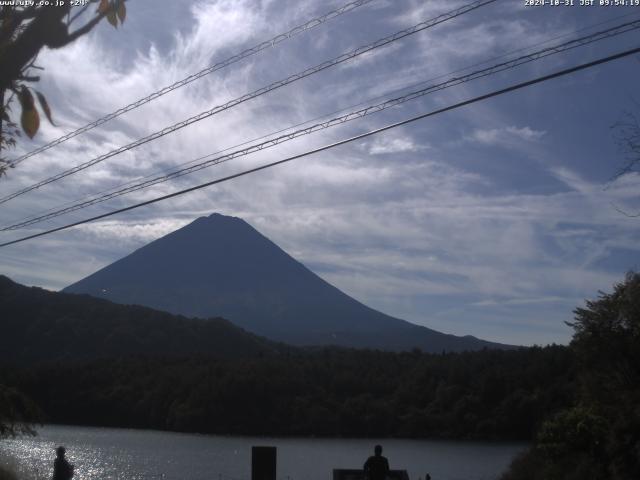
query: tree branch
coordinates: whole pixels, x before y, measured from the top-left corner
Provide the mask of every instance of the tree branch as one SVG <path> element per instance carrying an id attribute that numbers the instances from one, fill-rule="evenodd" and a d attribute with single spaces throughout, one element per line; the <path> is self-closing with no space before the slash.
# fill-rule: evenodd
<path id="1" fill-rule="evenodd" d="M 614 180 L 624 175 L 633 171 L 636 166 L 640 164 L 640 123 L 637 116 L 629 111 L 625 111 L 622 120 L 617 122 L 611 127 L 615 132 L 614 138 L 621 151 L 626 154 L 626 162 L 618 171 L 614 176 Z"/>
<path id="2" fill-rule="evenodd" d="M 67 40 L 65 44 L 60 46 L 63 46 L 75 40 L 81 36 L 91 31 L 104 17 L 107 13 L 100 13 L 90 21 L 82 27 L 72 33 L 67 35 Z"/>
<path id="3" fill-rule="evenodd" d="M 17 78 L 20 80 L 30 82 L 36 82 L 40 81 L 40 76 L 26 75 L 22 75 Z"/>
<path id="4" fill-rule="evenodd" d="M 35 18 L 29 22 L 19 36 L 4 49 L 0 62 L 0 88 L 9 88 L 22 72 L 24 68 L 37 54 L 45 46 L 54 47 L 68 35 L 67 29 L 62 20 L 70 7 L 67 5 L 54 7 L 43 7 L 37 11 Z"/>
<path id="5" fill-rule="evenodd" d="M 25 9 L 20 11 L 16 11 L 15 15 L 15 19 L 20 22 L 30 19 L 35 18 L 38 13 L 38 9 L 35 5 L 35 4 L 31 6 L 26 8 Z"/>
<path id="6" fill-rule="evenodd" d="M 633 214 L 626 211 L 622 209 L 612 202 L 611 204 L 616 211 L 622 214 L 627 217 L 632 218 L 639 218 L 640 216 L 640 212 L 638 213 Z"/>

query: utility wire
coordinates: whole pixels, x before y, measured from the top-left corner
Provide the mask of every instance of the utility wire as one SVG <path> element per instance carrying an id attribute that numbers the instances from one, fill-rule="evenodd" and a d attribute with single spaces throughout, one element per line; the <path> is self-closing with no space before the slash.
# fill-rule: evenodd
<path id="1" fill-rule="evenodd" d="M 216 71 L 220 70 L 237 62 L 260 52 L 311 29 L 321 25 L 330 20 L 368 3 L 374 0 L 358 0 L 346 4 L 319 17 L 310 20 L 289 30 L 231 57 L 210 66 L 202 70 L 146 96 L 75 130 L 23 155 L 12 161 L 11 165 L 15 166 L 27 159 L 101 125 L 119 116 L 154 100 L 172 91 L 182 87 Z"/>
<path id="2" fill-rule="evenodd" d="M 35 223 L 51 217 L 44 217 L 51 212 L 54 216 L 76 210 L 85 205 L 97 203 L 93 199 L 103 198 L 108 194 L 116 193 L 128 186 L 132 186 L 141 180 L 146 180 L 163 173 L 168 173 L 172 169 L 166 168 L 147 175 L 130 180 L 117 186 L 105 189 L 93 195 L 86 196 L 82 199 L 65 202 L 42 212 L 22 219 L 19 223 L 1 228 L 0 231 L 15 229 Z M 369 99 L 305 121 L 225 148 L 178 165 L 184 167 L 236 148 L 297 128 L 310 123 L 315 122 L 366 104 L 387 97 L 391 92 L 384 95 L 377 96 Z M 563 38 L 569 37 L 572 33 L 568 33 L 555 36 L 545 41 L 510 51 L 498 56 L 464 67 L 460 69 L 393 90 L 396 94 L 418 87 L 447 76 L 469 70 L 474 67 L 487 64 L 492 61 L 505 58 L 512 54 L 529 50 L 536 46 L 546 45 Z M 580 28 L 573 33 L 591 30 L 602 25 L 638 14 L 634 12 L 613 17 L 603 21 Z M 67 205 L 72 207 L 67 209 Z"/>
<path id="3" fill-rule="evenodd" d="M 216 153 L 199 158 L 205 161 L 186 167 L 131 185 L 79 202 L 67 207 L 52 211 L 0 228 L 0 231 L 16 230 L 106 201 L 130 193 L 144 189 L 224 162 L 269 148 L 303 136 L 376 113 L 421 97 L 431 93 L 494 74 L 553 55 L 629 32 L 640 28 L 640 19 L 612 27 L 606 30 L 601 31 L 527 54 L 465 75 L 451 78 L 441 83 L 437 84 L 351 112 L 265 141 L 254 145 L 206 160 Z"/>
<path id="4" fill-rule="evenodd" d="M 576 33 L 591 30 L 602 25 L 612 23 L 620 19 L 638 15 L 637 11 L 612 17 L 606 20 L 582 27 L 574 32 L 557 35 L 544 41 L 509 51 L 505 53 L 461 68 L 426 80 L 393 89 L 386 93 L 318 116 L 278 130 L 229 146 L 217 151 L 177 165 L 181 167 L 185 167 L 236 148 L 289 131 L 320 120 L 330 118 L 335 115 L 342 113 L 372 102 L 384 99 L 391 95 L 397 95 L 403 92 L 420 87 L 436 80 L 452 75 L 467 71 L 475 67 L 487 64 L 494 61 L 506 58 L 514 54 L 552 43 L 557 40 L 569 37 Z M 172 168 L 166 168 L 129 180 L 114 187 L 107 188 L 92 195 L 86 195 L 81 199 L 64 202 L 34 215 L 30 215 L 21 221 L 30 220 L 50 212 L 58 211 L 64 207 L 89 200 L 97 196 L 101 196 L 134 184 L 142 180 L 146 180 L 158 175 L 170 173 Z"/>
<path id="5" fill-rule="evenodd" d="M 546 40 L 508 51 L 504 53 L 431 78 L 393 89 L 382 95 L 378 95 L 368 99 L 315 117 L 241 142 L 211 153 L 177 165 L 179 167 L 184 167 L 207 159 L 211 157 L 285 132 L 290 131 L 311 123 L 316 122 L 370 103 L 387 98 L 390 95 L 398 95 L 402 92 L 406 92 L 428 84 L 436 80 L 467 71 L 473 68 L 506 58 L 514 54 L 531 50 L 535 47 L 539 47 L 550 44 L 555 41 L 569 37 L 580 32 L 586 32 L 606 24 L 610 24 L 616 21 L 638 15 L 637 11 L 625 14 L 613 16 L 605 20 L 582 27 L 573 32 L 556 35 Z M 173 167 L 166 167 L 152 173 L 134 178 L 113 187 L 109 187 L 91 195 L 87 195 L 79 199 L 67 201 L 35 214 L 29 215 L 19 221 L 21 222 L 37 218 L 52 212 L 56 212 L 68 206 L 73 206 L 79 202 L 84 202 L 134 184 L 143 180 L 151 179 L 152 177 L 171 172 Z M 5 227 L 1 231 L 10 229 Z"/>
<path id="6" fill-rule="evenodd" d="M 386 45 L 467 13 L 498 0 L 479 0 L 459 8 L 390 35 L 367 45 L 362 46 L 339 56 L 281 80 L 196 115 L 114 150 L 13 193 L 1 198 L 0 203 L 1 204 L 43 186 L 79 172 L 107 159 L 157 139 L 247 101 L 347 61 Z"/>
<path id="7" fill-rule="evenodd" d="M 398 122 L 361 134 L 299 154 L 266 164 L 231 175 L 200 184 L 192 187 L 136 204 L 69 224 L 0 244 L 3 247 L 15 244 L 108 217 L 162 201 L 210 186 L 224 182 L 308 156 L 396 128 L 410 123 L 501 95 L 518 90 L 559 77 L 590 68 L 635 54 L 640 53 L 640 47 L 632 49 L 585 63 L 517 84 L 479 96 Z"/>

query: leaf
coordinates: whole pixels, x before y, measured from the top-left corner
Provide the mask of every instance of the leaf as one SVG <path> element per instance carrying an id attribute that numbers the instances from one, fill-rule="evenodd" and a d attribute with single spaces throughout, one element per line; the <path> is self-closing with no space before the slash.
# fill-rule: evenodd
<path id="1" fill-rule="evenodd" d="M 22 109 L 21 120 L 22 129 L 30 138 L 34 137 L 38 130 L 40 121 L 38 112 L 36 110 L 33 97 L 29 89 L 23 85 L 18 93 L 18 98 Z"/>
<path id="2" fill-rule="evenodd" d="M 107 14 L 106 17 L 109 23 L 115 28 L 117 28 L 118 23 L 118 19 L 114 10 L 110 10 Z"/>
<path id="3" fill-rule="evenodd" d="M 43 94 L 37 91 L 36 90 L 36 95 L 39 101 L 41 107 L 50 123 L 55 126 L 56 126 L 52 119 L 52 115 L 51 110 L 46 99 Z"/>
<path id="4" fill-rule="evenodd" d="M 108 0 L 101 0 L 99 5 L 98 10 L 97 8 L 98 13 L 103 14 L 107 12 L 110 7 L 109 4 Z"/>
<path id="5" fill-rule="evenodd" d="M 38 131 L 40 122 L 38 113 L 34 106 L 30 109 L 23 109 L 21 117 L 21 124 L 24 131 L 28 137 L 32 139 Z"/>
<path id="6" fill-rule="evenodd" d="M 29 110 L 34 108 L 34 100 L 32 95 L 30 91 L 27 87 L 23 85 L 18 93 L 18 98 L 21 105 L 23 111 L 25 110 Z"/>
<path id="7" fill-rule="evenodd" d="M 117 15 L 121 23 L 124 23 L 126 16 L 126 8 L 124 0 L 121 0 L 117 11 Z"/>

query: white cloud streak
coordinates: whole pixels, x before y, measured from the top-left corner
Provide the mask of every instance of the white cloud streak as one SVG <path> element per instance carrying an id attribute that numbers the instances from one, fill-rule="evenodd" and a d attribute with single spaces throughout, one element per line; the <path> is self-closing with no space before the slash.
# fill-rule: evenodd
<path id="1" fill-rule="evenodd" d="M 564 323 L 577 299 L 593 296 L 598 289 L 607 290 L 622 274 L 605 263 L 622 250 L 639 259 L 638 224 L 614 211 L 611 204 L 633 206 L 639 187 L 638 176 L 627 176 L 607 189 L 588 171 L 579 171 L 553 152 L 560 139 L 544 122 L 530 121 L 522 111 L 528 98 L 523 93 L 521 104 L 485 104 L 294 163 L 67 232 L 0 250 L 0 271 L 24 282 L 58 289 L 104 266 L 148 242 L 213 211 L 240 216 L 329 281 L 373 307 L 444 331 L 518 343 L 542 343 L 569 338 Z M 0 211 L 3 225 L 26 215 L 216 151 L 287 126 L 456 69 L 568 30 L 559 20 L 537 21 L 532 14 L 511 7 L 499 15 L 479 11 L 345 68 L 329 71 L 204 121 L 20 199 Z M 39 61 L 47 69 L 42 83 L 60 127 L 44 126 L 38 141 L 44 142 L 282 30 L 302 18 L 330 8 L 317 2 L 199 1 L 175 13 L 172 35 L 144 20 L 149 11 L 162 11 L 158 4 L 132 1 L 129 25 L 117 32 L 102 30 L 66 48 L 45 53 Z M 456 7 L 460 2 L 385 2 L 381 2 L 254 58 L 200 80 L 101 128 L 23 163 L 2 186 L 9 192 L 266 84 L 391 31 Z M 70 216 L 69 221 L 157 196 L 187 186 L 322 145 L 482 91 L 493 84 L 482 83 L 440 93 L 417 103 L 293 142 Z M 483 165 L 492 162 L 502 171 L 517 157 L 532 160 L 523 170 L 532 178 L 544 174 L 545 190 L 527 192 Z M 17 153 L 33 147 L 24 143 Z"/>

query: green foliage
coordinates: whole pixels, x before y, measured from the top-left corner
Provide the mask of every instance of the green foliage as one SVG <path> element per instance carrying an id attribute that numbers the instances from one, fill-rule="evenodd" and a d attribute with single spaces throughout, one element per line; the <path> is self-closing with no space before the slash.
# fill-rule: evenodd
<path id="1" fill-rule="evenodd" d="M 628 273 L 624 282 L 615 285 L 612 294 L 601 293 L 598 299 L 586 302 L 586 306 L 575 310 L 575 321 L 569 324 L 576 330 L 570 347 L 576 356 L 579 380 L 576 384 L 575 405 L 557 414 L 542 424 L 533 449 L 513 464 L 502 480 L 575 479 L 593 479 L 630 480 L 640 478 L 640 273 Z"/>
<path id="2" fill-rule="evenodd" d="M 33 402 L 17 389 L 5 386 L 0 383 L 0 438 L 11 437 L 26 434 L 35 434 L 31 423 L 36 421 L 41 417 L 41 413 L 39 409 Z"/>
<path id="3" fill-rule="evenodd" d="M 575 453 L 556 458 L 552 461 L 544 454 L 536 449 L 532 449 L 517 457 L 513 462 L 508 471 L 502 476 L 500 480 L 603 480 L 608 479 L 607 475 L 593 459 L 584 453 Z"/>
<path id="4" fill-rule="evenodd" d="M 537 448 L 550 457 L 559 458 L 575 452 L 585 452 L 592 456 L 598 456 L 601 452 L 604 445 L 604 439 L 608 426 L 607 421 L 602 417 L 598 415 L 589 407 L 574 407 L 557 414 L 551 419 L 544 422 L 537 435 Z"/>
<path id="5" fill-rule="evenodd" d="M 575 321 L 569 324 L 575 329 L 575 334 L 571 345 L 580 358 L 583 368 L 585 394 L 600 402 L 608 402 L 611 394 L 636 388 L 640 379 L 640 273 L 629 273 L 624 283 L 616 284 L 612 294 L 601 294 L 598 300 L 586 302 L 586 308 L 575 309 Z"/>
<path id="6" fill-rule="evenodd" d="M 27 84 L 39 81 L 41 77 L 32 74 L 33 69 L 42 69 L 33 64 L 42 48 L 62 48 L 91 31 L 105 17 L 114 27 L 123 23 L 126 17 L 125 0 L 101 0 L 94 14 L 88 19 L 82 14 L 98 0 L 89 0 L 84 2 L 60 2 L 59 6 L 48 2 L 16 2 L 0 6 L 0 178 L 13 165 L 3 157 L 2 152 L 13 146 L 20 132 L 16 127 L 17 119 L 11 117 L 11 103 L 15 97 L 20 105 L 20 125 L 23 132 L 31 139 L 37 134 L 40 126 L 40 116 L 30 89 Z M 34 90 L 38 99 L 40 109 L 53 125 L 51 108 L 43 94 Z M 80 18 L 87 21 L 79 26 L 73 24 Z"/>
<path id="7" fill-rule="evenodd" d="M 5 104 L 3 91 L 0 91 L 0 178 L 7 173 L 7 169 L 13 165 L 2 156 L 2 152 L 10 148 L 15 147 L 16 142 L 15 138 L 20 135 L 20 131 L 15 123 L 11 121 L 10 114 L 11 108 L 8 104 Z"/>
<path id="8" fill-rule="evenodd" d="M 305 350 L 271 342 L 244 331 L 221 319 L 189 319 L 142 307 L 119 305 L 85 295 L 62 294 L 21 286 L 0 275 L 0 309 L 3 313 L 0 358 L 0 382 L 19 388 L 41 406 L 50 422 L 135 427 L 219 433 L 256 434 L 431 437 L 456 438 L 529 439 L 545 417 L 574 403 L 574 356 L 567 347 L 532 348 L 516 350 L 493 350 L 456 354 L 424 354 L 418 350 L 402 353 L 331 348 Z"/>
<path id="9" fill-rule="evenodd" d="M 567 347 L 554 347 L 508 351 L 486 351 L 446 355 L 353 350 L 328 348 L 310 352 L 296 349 L 261 358 L 217 359 L 202 356 L 188 359 L 172 358 L 145 358 L 97 361 L 86 364 L 61 364 L 0 372 L 0 378 L 8 378 L 40 404 L 51 422 L 61 423 L 148 428 L 226 434 L 314 435 L 319 436 L 383 436 L 490 439 L 529 439 L 545 415 L 571 404 L 572 357 Z"/>

